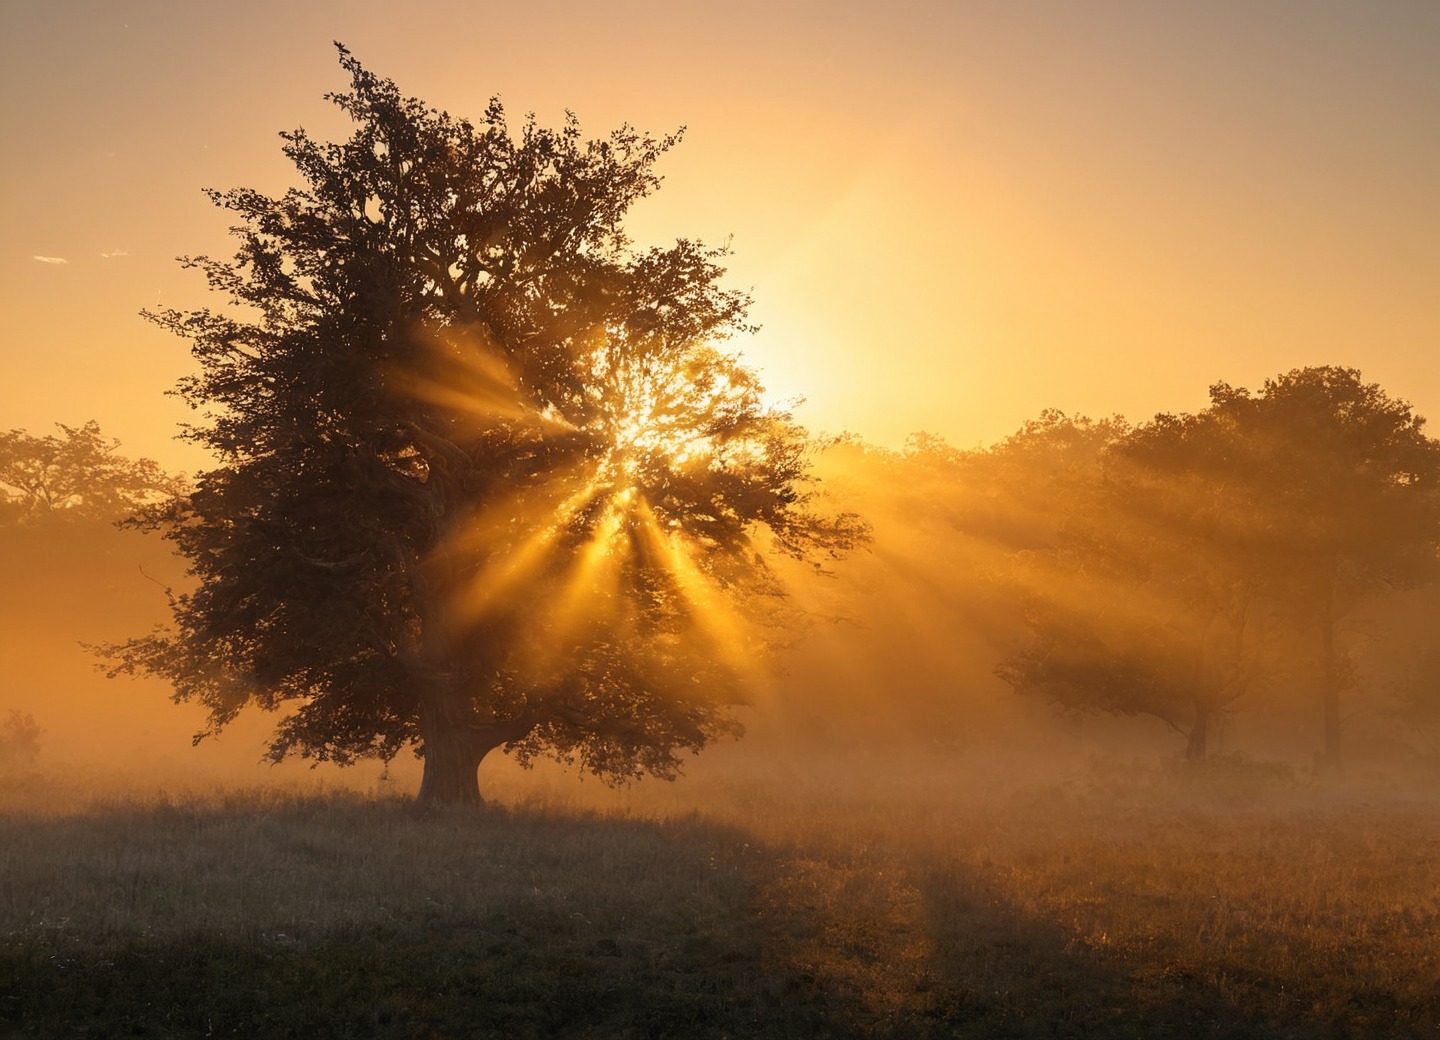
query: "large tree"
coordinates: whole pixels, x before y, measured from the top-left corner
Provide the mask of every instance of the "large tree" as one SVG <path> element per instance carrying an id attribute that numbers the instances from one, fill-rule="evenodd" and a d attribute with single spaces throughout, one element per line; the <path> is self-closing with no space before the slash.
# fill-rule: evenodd
<path id="1" fill-rule="evenodd" d="M 303 183 L 276 199 L 245 188 L 211 195 L 238 219 L 235 259 L 189 258 L 238 310 L 154 313 L 154 320 L 189 339 L 201 372 L 178 389 L 205 417 L 185 434 L 219 457 L 186 500 L 150 516 L 189 560 L 196 588 L 176 600 L 174 630 L 111 648 L 119 671 L 159 673 L 223 727 L 247 704 L 283 712 L 269 753 L 347 762 L 412 746 L 424 757 L 422 801 L 477 802 L 477 765 L 493 748 L 558 755 L 604 775 L 673 774 L 680 749 L 697 749 L 734 726 L 726 710 L 754 637 L 738 615 L 757 617 L 778 591 L 762 550 L 812 558 L 842 552 L 865 534 L 858 520 L 814 512 L 805 433 L 785 411 L 765 405 L 755 375 L 717 345 L 745 327 L 746 295 L 720 286 L 722 252 L 684 239 L 667 248 L 633 249 L 620 226 L 628 207 L 657 187 L 656 161 L 678 138 L 653 139 L 626 128 L 586 141 L 573 117 L 557 130 L 529 121 L 512 133 L 496 100 L 477 124 L 428 108 L 340 51 L 351 89 L 330 97 L 356 124 L 348 141 L 321 144 L 301 130 L 281 136 Z"/>

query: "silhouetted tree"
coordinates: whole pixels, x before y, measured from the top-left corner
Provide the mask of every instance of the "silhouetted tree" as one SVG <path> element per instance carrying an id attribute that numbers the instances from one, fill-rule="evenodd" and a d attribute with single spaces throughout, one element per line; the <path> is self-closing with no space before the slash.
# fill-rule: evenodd
<path id="1" fill-rule="evenodd" d="M 43 731 L 30 713 L 11 709 L 4 723 L 0 723 L 0 775 L 33 768 L 39 756 L 43 739 Z"/>
<path id="2" fill-rule="evenodd" d="M 1404 668 L 1399 679 L 1394 684 L 1396 702 L 1392 709 L 1392 714 L 1404 729 L 1408 742 L 1431 767 L 1440 767 L 1440 641 L 1418 649 L 1408 667 Z M 1430 622 L 1440 627 L 1440 617 L 1431 616 Z"/>
<path id="3" fill-rule="evenodd" d="M 235 260 L 191 259 L 214 289 L 251 312 L 162 312 L 153 319 L 190 340 L 201 371 L 179 389 L 208 419 L 186 434 L 219 456 L 185 503 L 152 516 L 189 560 L 198 588 L 176 600 L 175 631 L 111 648 L 119 670 L 158 673 L 208 709 L 212 731 L 249 704 L 285 710 L 270 750 L 345 763 L 414 746 L 424 759 L 422 801 L 478 801 L 477 765 L 494 747 L 562 756 L 604 775 L 673 774 L 679 749 L 697 749 L 733 727 L 725 707 L 747 646 L 725 603 L 751 593 L 753 606 L 775 600 L 762 548 L 803 556 L 838 554 L 864 534 L 852 516 L 823 518 L 808 507 L 807 437 L 786 412 L 765 406 L 754 374 L 712 344 L 745 327 L 746 296 L 718 286 L 723 253 L 683 239 L 668 248 L 633 251 L 620 226 L 628 207 L 658 186 L 654 163 L 678 138 L 651 139 L 627 128 L 586 142 L 572 116 L 558 131 L 528 121 L 513 135 L 496 100 L 477 124 L 433 110 L 367 71 L 341 48 L 352 89 L 330 97 L 357 125 L 347 142 L 318 143 L 301 130 L 281 136 L 305 184 L 275 199 L 243 188 L 211 196 L 240 220 Z"/>
<path id="4" fill-rule="evenodd" d="M 1039 556 L 1053 568 L 1032 601 L 1033 643 L 1005 662 L 999 673 L 1019 689 L 1042 690 L 1072 709 L 1154 714 L 1187 733 L 1189 757 L 1204 757 L 1210 724 L 1267 671 L 1267 639 L 1281 625 L 1318 630 L 1326 765 L 1340 764 L 1340 695 L 1355 677 L 1336 635 L 1337 621 L 1360 602 L 1385 590 L 1404 588 L 1435 577 L 1440 549 L 1440 444 L 1423 434 L 1423 419 L 1348 368 L 1308 368 L 1270 380 L 1257 396 L 1221 383 L 1211 388 L 1212 406 L 1197 415 L 1160 415 L 1106 447 L 1102 480 L 1070 502 L 1058 544 Z"/>
<path id="5" fill-rule="evenodd" d="M 1272 554 L 1268 564 L 1289 602 L 1289 612 L 1318 631 L 1323 725 L 1322 765 L 1337 770 L 1341 763 L 1341 694 L 1354 680 L 1351 665 L 1337 638 L 1337 623 L 1357 605 L 1386 590 L 1404 589 L 1435 578 L 1440 560 L 1440 443 L 1424 434 L 1425 418 L 1415 415 L 1409 404 L 1364 381 L 1357 370 L 1337 367 L 1299 368 L 1265 383 L 1258 395 L 1220 383 L 1211 389 L 1210 420 L 1227 428 L 1237 449 L 1227 464 L 1227 480 L 1246 486 L 1257 509 L 1254 521 L 1267 529 Z"/>
<path id="6" fill-rule="evenodd" d="M 1186 737 L 1186 758 L 1197 762 L 1207 756 L 1212 728 L 1262 673 L 1267 630 L 1274 627 L 1266 601 L 1265 535 L 1253 525 L 1254 506 L 1225 470 L 1235 451 L 1228 432 L 1207 414 L 1196 416 L 1158 416 L 1150 423 L 1117 434 L 1102 450 L 1103 467 L 1093 472 L 1095 483 L 1076 498 L 1055 547 L 1043 555 L 1051 566 L 1032 601 L 1030 620 L 1035 642 L 1004 663 L 999 673 L 1019 689 L 1043 691 L 1071 710 L 1155 715 Z"/>
<path id="7" fill-rule="evenodd" d="M 20 428 L 0 433 L 0 521 L 33 522 L 47 519 L 120 520 L 145 506 L 182 492 L 184 480 L 166 473 L 152 459 L 129 459 L 116 453 L 120 441 L 102 436 L 98 423 L 92 420 L 77 428 L 56 423 L 60 435 L 32 436 Z"/>

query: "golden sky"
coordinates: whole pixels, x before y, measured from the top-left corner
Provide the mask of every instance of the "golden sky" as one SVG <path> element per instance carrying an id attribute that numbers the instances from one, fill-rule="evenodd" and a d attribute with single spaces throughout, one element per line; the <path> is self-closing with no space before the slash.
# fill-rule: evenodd
<path id="1" fill-rule="evenodd" d="M 475 116 L 499 93 L 517 123 L 527 110 L 552 123 L 572 108 L 594 136 L 625 120 L 658 134 L 687 124 L 686 141 L 663 162 L 664 188 L 634 212 L 629 228 L 640 242 L 734 237 L 730 284 L 752 289 L 763 332 L 737 344 L 777 396 L 805 395 L 801 417 L 813 427 L 895 445 L 922 428 L 966 447 L 999 439 L 1047 406 L 1098 416 L 1202 408 L 1212 381 L 1255 387 L 1266 377 L 1302 364 L 1349 364 L 1440 423 L 1440 5 L 1431 0 L 1228 0 L 992 2 L 481 3 L 254 0 L 246 3 L 49 0 L 0 6 L 0 107 L 5 145 L 0 233 L 0 426 L 42 432 L 95 417 L 127 450 L 192 470 L 199 460 L 169 437 L 187 410 L 163 394 L 188 367 L 185 345 L 138 319 L 141 307 L 219 305 L 175 254 L 229 254 L 225 217 L 199 189 L 244 185 L 278 193 L 292 182 L 275 132 L 300 125 L 325 138 L 345 130 L 323 93 L 346 86 L 330 41 L 343 40 L 366 66 L 435 106 Z"/>

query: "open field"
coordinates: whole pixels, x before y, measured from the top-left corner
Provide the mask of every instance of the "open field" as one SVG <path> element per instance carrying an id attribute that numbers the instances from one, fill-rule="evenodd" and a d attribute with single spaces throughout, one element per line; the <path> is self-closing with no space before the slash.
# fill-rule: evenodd
<path id="1" fill-rule="evenodd" d="M 1002 787 L 931 760 L 878 772 L 874 758 L 846 757 L 754 769 L 707 768 L 676 785 L 645 785 L 620 793 L 536 774 L 492 782 L 497 804 L 479 812 L 423 815 L 396 798 L 335 790 L 138 794 L 62 811 L 65 788 L 11 785 L 0 803 L 0 1033 L 21 1037 L 153 1036 L 338 1037 L 1440 1037 L 1440 813 L 1435 800 L 1397 791 L 1322 786 L 1241 763 L 1217 763 L 1203 773 L 1136 767 Z"/>

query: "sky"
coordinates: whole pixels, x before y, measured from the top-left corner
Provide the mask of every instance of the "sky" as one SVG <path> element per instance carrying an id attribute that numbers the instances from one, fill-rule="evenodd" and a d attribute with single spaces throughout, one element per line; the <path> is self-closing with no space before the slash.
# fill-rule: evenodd
<path id="1" fill-rule="evenodd" d="M 759 334 L 733 342 L 778 399 L 805 398 L 797 414 L 817 432 L 848 431 L 892 447 L 924 429 L 965 448 L 995 442 L 1047 407 L 1093 416 L 1199 410 L 1216 380 L 1250 388 L 1299 365 L 1347 364 L 1440 423 L 1440 5 L 1431 0 L 1237 0 L 970 2 L 550 2 L 492 5 L 437 0 L 210 3 L 53 0 L 0 6 L 0 131 L 5 142 L 0 217 L 0 427 L 42 432 L 96 418 L 126 451 L 193 472 L 205 459 L 172 435 L 193 414 L 166 391 L 191 369 L 186 344 L 140 319 L 141 308 L 221 306 L 178 254 L 230 255 L 226 216 L 201 191 L 242 185 L 278 194 L 294 182 L 276 133 L 302 126 L 321 138 L 343 137 L 347 125 L 322 95 L 348 86 L 331 41 L 342 40 L 367 67 L 439 109 L 476 117 L 499 94 L 516 124 L 528 112 L 553 125 L 572 109 L 594 137 L 625 121 L 659 135 L 685 125 L 685 141 L 662 161 L 663 188 L 634 209 L 627 227 L 642 245 L 693 237 L 733 247 L 727 284 L 751 291 Z"/>

